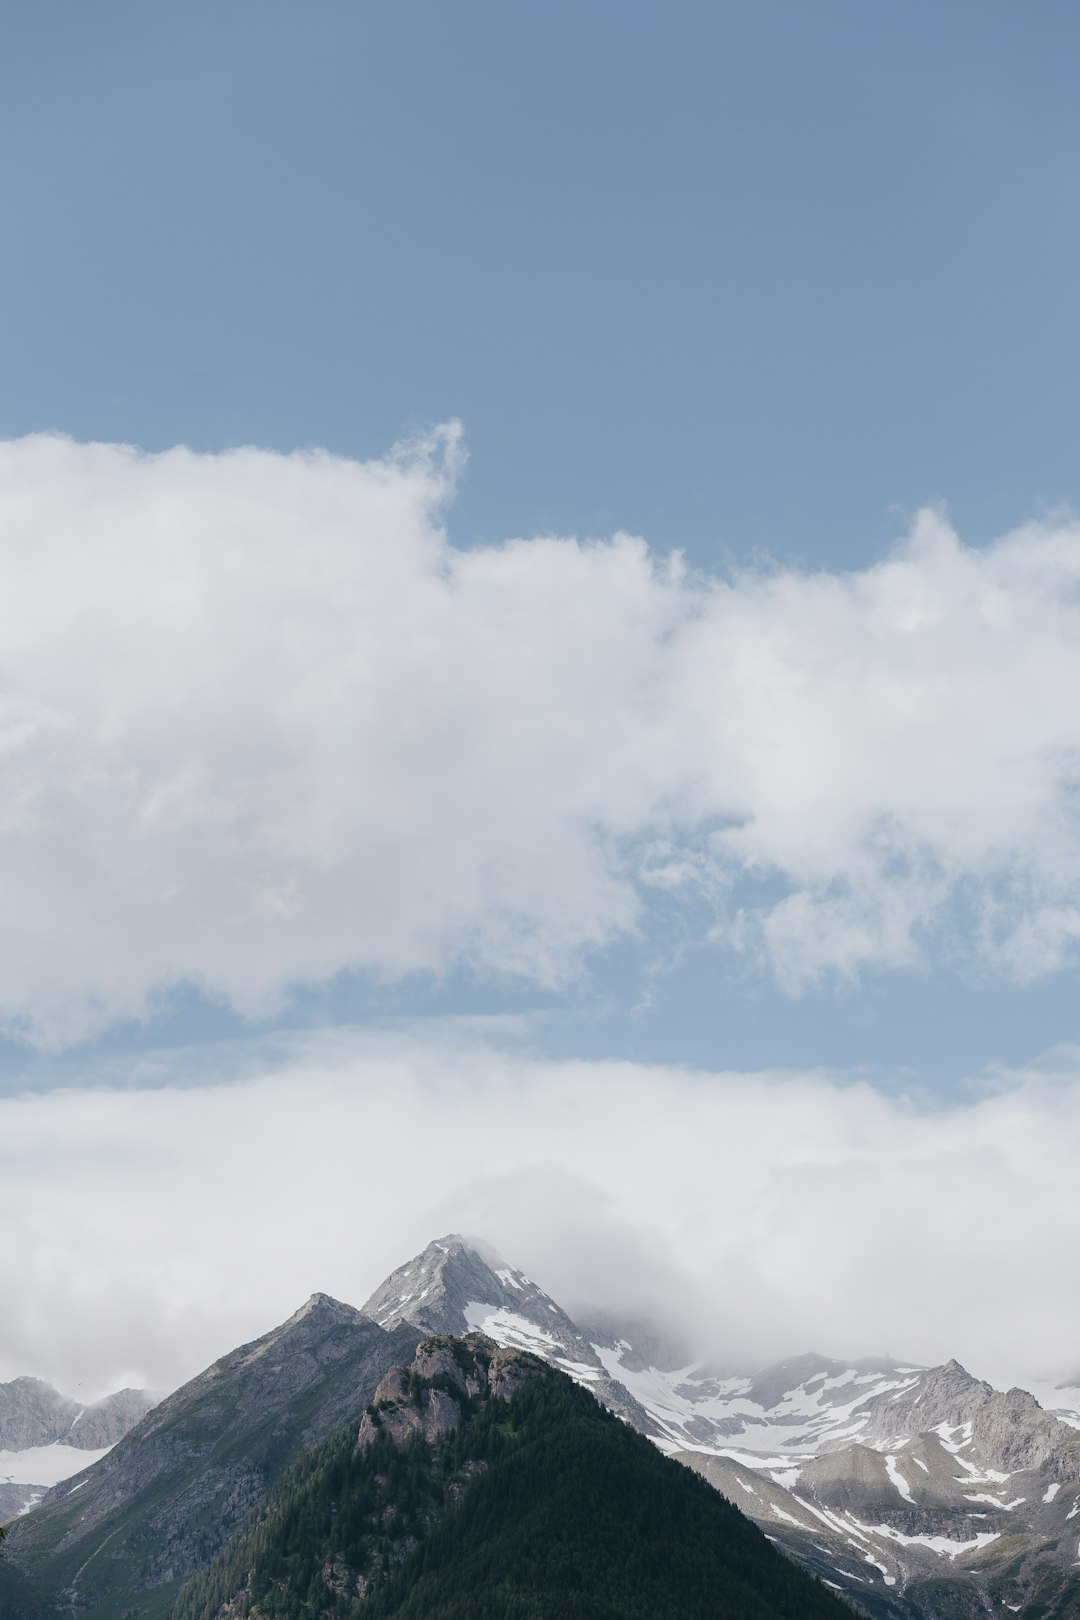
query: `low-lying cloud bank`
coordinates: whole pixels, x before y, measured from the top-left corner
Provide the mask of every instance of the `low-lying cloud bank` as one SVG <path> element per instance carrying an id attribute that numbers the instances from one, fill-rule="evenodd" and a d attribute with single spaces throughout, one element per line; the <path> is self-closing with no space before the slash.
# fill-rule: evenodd
<path id="1" fill-rule="evenodd" d="M 703 579 L 626 535 L 595 544 L 550 537 L 457 551 L 442 526 L 463 456 L 456 427 L 368 464 L 313 454 L 154 455 L 42 436 L 0 445 L 0 885 L 0 1029 L 57 1046 L 144 1010 L 181 979 L 257 1014 L 293 985 L 359 966 L 389 977 L 456 966 L 558 985 L 593 951 L 648 924 L 654 902 L 707 902 L 716 947 L 749 955 L 793 993 L 823 977 L 919 963 L 959 962 L 1022 983 L 1074 959 L 1080 930 L 1080 528 L 1036 523 L 981 551 L 964 547 L 941 516 L 926 512 L 890 558 L 857 575 L 761 570 Z"/>
<path id="2" fill-rule="evenodd" d="M 26 1371 L 94 1393 L 128 1379 L 169 1386 L 288 1315 L 315 1289 L 359 1304 L 390 1269 L 447 1229 L 485 1236 L 563 1300 L 659 1308 L 685 1321 L 701 1352 L 765 1359 L 811 1348 L 843 1356 L 888 1351 L 930 1362 L 956 1355 L 975 1372 L 1001 1380 L 1074 1374 L 1080 1364 L 1080 1300 L 1072 1283 L 1080 1237 L 1074 1170 L 1080 1159 L 1080 1053 L 1013 1078 L 975 1101 L 931 1113 L 863 1085 L 815 1074 L 708 1074 L 619 1063 L 554 1063 L 466 1038 L 341 1033 L 307 1040 L 273 1069 L 222 1085 L 56 1093 L 0 1100 L 0 1230 L 18 1239 L 0 1244 L 0 1380 Z"/>

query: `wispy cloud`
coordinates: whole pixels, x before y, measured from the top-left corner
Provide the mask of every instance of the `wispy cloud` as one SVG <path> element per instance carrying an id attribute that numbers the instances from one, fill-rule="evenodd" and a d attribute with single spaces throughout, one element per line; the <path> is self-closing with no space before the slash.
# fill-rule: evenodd
<path id="1" fill-rule="evenodd" d="M 62 1044 L 146 1009 L 167 986 L 186 979 L 252 1013 L 271 1007 L 288 986 L 359 966 L 389 976 L 456 966 L 559 985 L 590 952 L 648 924 L 652 906 L 686 897 L 717 947 L 749 955 L 793 993 L 827 976 L 952 960 L 1025 982 L 1074 959 L 1080 932 L 1080 529 L 1067 523 L 1034 524 L 981 551 L 963 546 L 940 514 L 926 512 L 888 560 L 854 575 L 757 570 L 722 580 L 696 576 L 625 535 L 595 545 L 550 537 L 457 551 L 442 527 L 463 454 L 453 427 L 371 464 L 312 454 L 155 455 L 44 436 L 0 445 L 1 882 L 0 1021 L 40 1043 Z"/>
<path id="2" fill-rule="evenodd" d="M 1080 1054 L 1061 1053 L 1053 1066 L 1000 1077 L 970 1101 L 931 1111 L 843 1077 L 799 1073 L 713 1074 L 621 1063 L 552 1063 L 448 1025 L 432 1037 L 340 1031 L 298 1042 L 273 1065 L 220 1085 L 64 1092 L 0 1100 L 0 1229 L 19 1238 L 0 1247 L 0 1379 L 24 1372 L 99 1388 L 131 1378 L 171 1384 L 286 1316 L 315 1288 L 359 1304 L 385 1273 L 443 1230 L 483 1234 L 564 1300 L 659 1308 L 686 1322 L 702 1351 L 763 1358 L 811 1348 L 843 1356 L 886 1350 L 933 1362 L 955 1354 L 979 1374 L 1005 1379 L 1074 1372 L 1080 1359 L 1080 1303 L 1069 1285 L 1080 1240 L 1080 1205 L 1072 1193 L 1080 1147 Z"/>

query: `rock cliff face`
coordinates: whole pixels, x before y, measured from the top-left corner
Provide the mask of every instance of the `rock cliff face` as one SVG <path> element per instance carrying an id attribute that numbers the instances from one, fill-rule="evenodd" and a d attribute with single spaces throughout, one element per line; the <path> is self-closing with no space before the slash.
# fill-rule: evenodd
<path id="1" fill-rule="evenodd" d="M 416 1435 L 429 1443 L 454 1430 L 461 1424 L 466 1403 L 486 1394 L 499 1399 L 509 1399 L 540 1366 L 514 1350 L 487 1346 L 480 1335 L 461 1342 L 448 1338 L 434 1338 L 419 1345 L 411 1369 L 393 1368 L 381 1381 L 361 1423 L 355 1448 L 359 1454 L 369 1449 L 382 1434 L 399 1444 Z M 469 1355 L 461 1355 L 462 1342 Z"/>
<path id="2" fill-rule="evenodd" d="M 1076 1432 L 1045 1412 L 1030 1393 L 1017 1387 L 1003 1392 L 969 1374 L 957 1361 L 951 1360 L 942 1366 L 922 1371 L 912 1385 L 890 1399 L 873 1401 L 860 1438 L 882 1450 L 944 1424 L 952 1428 L 970 1424 L 969 1458 L 985 1466 L 1010 1473 L 1040 1467 L 1054 1458 L 1074 1455 Z"/>
<path id="3" fill-rule="evenodd" d="M 69 1432 L 66 1443 L 83 1449 L 94 1450 L 113 1446 L 129 1432 L 143 1417 L 159 1403 L 160 1396 L 148 1391 L 125 1388 L 106 1397 L 100 1401 L 82 1409 Z"/>

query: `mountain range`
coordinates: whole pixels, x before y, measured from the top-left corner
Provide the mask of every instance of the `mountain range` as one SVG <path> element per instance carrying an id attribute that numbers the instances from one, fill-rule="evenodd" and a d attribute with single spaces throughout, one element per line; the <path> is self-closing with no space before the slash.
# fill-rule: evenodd
<path id="1" fill-rule="evenodd" d="M 877 1615 L 926 1617 L 988 1613 L 1080 1614 L 1080 1418 L 1076 1388 L 1057 1391 L 1053 1416 L 1026 1390 L 997 1391 L 953 1361 L 932 1369 L 885 1359 L 852 1365 L 810 1354 L 742 1376 L 681 1362 L 677 1343 L 657 1358 L 658 1334 L 605 1323 L 603 1330 L 579 1328 L 531 1279 L 458 1237 L 439 1240 L 388 1278 L 363 1307 L 377 1322 L 413 1322 L 426 1330 L 453 1333 L 481 1330 L 497 1342 L 529 1350 L 567 1372 L 678 1460 L 702 1474 L 798 1560 Z"/>
<path id="2" fill-rule="evenodd" d="M 283 1479 L 357 1426 L 391 1368 L 411 1367 L 420 1342 L 433 1337 L 494 1345 L 565 1374 L 666 1457 L 715 1487 L 781 1549 L 832 1589 L 883 1620 L 928 1620 L 1012 1612 L 1034 1617 L 1080 1616 L 1080 1423 L 1075 1390 L 1056 1391 L 1050 1413 L 1026 1390 L 997 1391 L 953 1361 L 932 1369 L 888 1359 L 850 1364 L 809 1355 L 746 1374 L 688 1360 L 676 1337 L 652 1325 L 581 1312 L 577 1321 L 529 1277 L 474 1241 L 451 1236 L 437 1240 L 387 1278 L 359 1311 L 318 1294 L 281 1328 L 230 1354 L 141 1418 L 107 1454 L 52 1491 L 11 1529 L 0 1612 L 19 1619 L 60 1596 L 65 1611 L 97 1620 L 157 1620 L 189 1614 L 193 1577 L 230 1559 L 260 1515 L 273 1514 Z"/>

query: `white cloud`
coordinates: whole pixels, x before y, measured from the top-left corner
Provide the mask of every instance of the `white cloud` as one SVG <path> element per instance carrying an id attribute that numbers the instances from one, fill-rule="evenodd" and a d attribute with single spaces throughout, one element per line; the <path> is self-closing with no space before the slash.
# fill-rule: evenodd
<path id="1" fill-rule="evenodd" d="M 598 545 L 544 538 L 458 552 L 441 527 L 462 455 L 455 428 L 361 466 L 323 454 L 144 455 L 45 436 L 0 445 L 0 884 L 0 1026 L 57 1045 L 146 1008 L 167 985 L 188 979 L 250 1013 L 271 1006 L 287 987 L 357 965 L 390 976 L 459 964 L 557 985 L 592 951 L 647 923 L 658 892 L 709 898 L 717 945 L 753 954 L 793 992 L 823 976 L 951 959 L 1025 981 L 1074 959 L 1079 937 L 1080 530 L 1067 524 L 1033 525 L 982 551 L 969 549 L 931 512 L 887 561 L 856 575 L 749 572 L 725 581 L 695 577 L 626 535 Z"/>
<path id="2" fill-rule="evenodd" d="M 485 1235 L 559 1297 L 635 1306 L 653 1301 L 688 1318 L 704 1351 L 769 1358 L 811 1348 L 843 1356 L 886 1350 L 932 1362 L 956 1355 L 975 1372 L 1002 1380 L 1074 1372 L 1080 1363 L 1080 1301 L 1069 1283 L 1080 1241 L 1080 1203 L 1073 1194 L 1080 1146 L 1080 1054 L 1066 1054 L 1052 1070 L 1007 1076 L 980 1098 L 932 1111 L 823 1074 L 707 1074 L 622 1063 L 549 1062 L 479 1041 L 470 1029 L 425 1038 L 344 1032 L 298 1044 L 275 1065 L 215 1087 L 87 1090 L 0 1100 L 0 1298 L 0 1379 L 27 1372 L 96 1391 L 131 1378 L 169 1385 L 282 1319 L 318 1288 L 359 1304 L 385 1273 L 446 1229 Z M 171 1059 L 182 1075 L 190 1056 Z"/>

